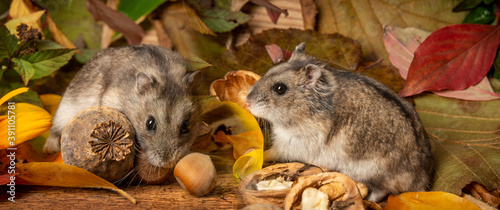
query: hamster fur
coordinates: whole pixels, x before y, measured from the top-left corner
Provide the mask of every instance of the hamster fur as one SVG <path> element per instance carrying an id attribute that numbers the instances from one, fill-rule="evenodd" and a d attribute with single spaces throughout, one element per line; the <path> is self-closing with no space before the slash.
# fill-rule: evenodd
<path id="1" fill-rule="evenodd" d="M 371 191 L 368 200 L 378 201 L 388 194 L 410 191 L 424 191 L 430 187 L 434 167 L 430 144 L 421 121 L 412 105 L 381 83 L 367 76 L 343 70 L 335 69 L 322 62 L 316 61 L 314 57 L 305 54 L 305 44 L 301 43 L 295 49 L 289 61 L 279 64 L 268 70 L 264 76 L 251 87 L 247 96 L 247 105 L 253 115 L 268 120 L 272 127 L 272 147 L 264 153 L 266 161 L 297 161 L 313 164 L 346 174 L 355 180 L 366 184 Z"/>
<path id="2" fill-rule="evenodd" d="M 44 146 L 44 153 L 53 153 L 60 150 L 60 138 L 63 129 L 70 119 L 80 111 L 90 107 L 103 106 L 114 108 L 124 113 L 131 122 L 136 132 L 137 143 L 150 164 L 157 167 L 172 167 L 172 161 L 178 161 L 188 150 L 197 134 L 192 131 L 191 127 L 197 123 L 195 106 L 188 95 L 188 86 L 192 80 L 195 73 L 187 73 L 185 61 L 179 54 L 161 47 L 150 45 L 135 45 L 122 47 L 105 49 L 99 52 L 78 72 L 65 91 L 54 118 L 49 137 Z"/>

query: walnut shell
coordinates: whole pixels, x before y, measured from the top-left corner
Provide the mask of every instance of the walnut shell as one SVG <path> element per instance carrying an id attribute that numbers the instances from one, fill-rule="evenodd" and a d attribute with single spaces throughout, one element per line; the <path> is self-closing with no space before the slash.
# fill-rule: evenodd
<path id="1" fill-rule="evenodd" d="M 284 205 L 284 200 L 290 190 L 291 189 L 258 191 L 256 185 L 259 181 L 275 179 L 279 177 L 283 177 L 287 180 L 292 181 L 296 181 L 300 177 L 321 173 L 325 170 L 316 166 L 295 162 L 293 163 L 286 163 L 271 165 L 248 175 L 243 178 L 240 184 L 239 189 L 247 205 L 259 203 L 267 203 L 275 205 L 282 208 Z"/>
<path id="2" fill-rule="evenodd" d="M 237 71 L 231 71 L 226 74 L 223 79 L 219 79 L 214 81 L 210 86 L 210 96 L 216 96 L 221 101 L 231 101 L 237 104 L 248 111 L 246 104 L 246 97 L 248 93 L 250 87 L 262 77 L 250 71 L 242 70 Z"/>
<path id="3" fill-rule="evenodd" d="M 334 172 L 325 172 L 317 174 L 299 178 L 296 184 L 294 184 L 285 199 L 285 205 L 284 209 L 288 210 L 293 208 L 299 206 L 301 199 L 302 194 L 306 189 L 311 187 L 316 188 L 321 188 L 321 186 L 329 184 L 334 182 L 338 182 L 342 184 L 343 188 L 345 188 L 345 192 L 338 200 L 338 202 L 348 204 L 347 209 L 364 209 L 363 200 L 357 186 L 356 182 L 346 175 L 340 173 Z"/>
<path id="4" fill-rule="evenodd" d="M 62 133 L 61 142 L 61 148 L 62 158 L 64 163 L 82 168 L 103 178 L 111 182 L 118 181 L 133 169 L 135 152 L 134 146 L 135 142 L 135 131 L 132 125 L 125 115 L 113 108 L 99 106 L 86 109 L 81 111 L 70 120 L 65 127 Z"/>

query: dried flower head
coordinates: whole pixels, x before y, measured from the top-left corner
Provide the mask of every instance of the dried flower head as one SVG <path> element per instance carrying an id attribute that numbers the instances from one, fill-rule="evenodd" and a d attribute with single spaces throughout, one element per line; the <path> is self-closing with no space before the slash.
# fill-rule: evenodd
<path id="1" fill-rule="evenodd" d="M 23 24 L 18 25 L 16 29 L 18 33 L 19 34 L 17 34 L 21 42 L 21 50 L 20 54 L 25 55 L 33 53 L 37 51 L 38 51 L 38 40 L 41 40 L 42 36 L 42 34 L 35 28 L 28 28 L 28 25 L 27 25 L 23 23 Z"/>
<path id="2" fill-rule="evenodd" d="M 99 158 L 101 161 L 110 160 L 120 161 L 124 159 L 126 155 L 130 153 L 133 142 L 129 137 L 128 131 L 119 123 L 115 123 L 114 121 L 110 120 L 110 121 L 95 125 L 94 129 L 91 132 L 90 137 L 93 139 L 88 142 L 91 147 L 92 153 L 99 155 Z"/>

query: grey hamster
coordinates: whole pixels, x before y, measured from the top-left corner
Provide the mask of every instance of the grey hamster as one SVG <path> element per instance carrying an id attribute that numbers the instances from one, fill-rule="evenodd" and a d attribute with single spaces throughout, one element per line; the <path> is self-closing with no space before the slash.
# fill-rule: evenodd
<path id="1" fill-rule="evenodd" d="M 54 118 L 50 134 L 43 149 L 45 153 L 53 153 L 60 150 L 60 139 L 62 131 L 67 122 L 80 111 L 90 107 L 103 106 L 114 108 L 126 115 L 135 129 L 137 142 L 140 147 L 139 151 L 145 155 L 150 165 L 158 167 L 172 167 L 172 161 L 178 161 L 188 150 L 197 135 L 192 128 L 197 123 L 196 114 L 197 110 L 188 94 L 188 86 L 192 82 L 194 73 L 187 73 L 185 60 L 178 54 L 170 50 L 158 46 L 148 45 L 136 45 L 104 49 L 96 54 L 75 76 L 65 91 Z"/>
<path id="2" fill-rule="evenodd" d="M 247 106 L 253 115 L 268 120 L 272 127 L 272 146 L 263 154 L 266 161 L 297 161 L 313 164 L 346 174 L 355 180 L 366 184 L 371 191 L 368 200 L 378 201 L 388 194 L 410 191 L 424 191 L 430 187 L 434 168 L 430 143 L 421 121 L 413 106 L 380 82 L 363 75 L 333 68 L 305 53 L 305 44 L 301 43 L 295 49 L 289 61 L 277 65 L 268 70 L 264 76 L 251 87 L 247 96 Z"/>

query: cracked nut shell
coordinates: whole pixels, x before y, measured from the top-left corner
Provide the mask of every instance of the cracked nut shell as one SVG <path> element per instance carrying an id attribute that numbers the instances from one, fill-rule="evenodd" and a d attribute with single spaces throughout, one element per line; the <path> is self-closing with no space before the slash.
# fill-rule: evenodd
<path id="1" fill-rule="evenodd" d="M 294 162 L 292 163 L 285 163 L 272 165 L 252 173 L 244 177 L 240 183 L 239 189 L 247 205 L 259 203 L 269 203 L 282 208 L 284 207 L 284 200 L 290 189 L 276 190 L 268 190 L 258 191 L 256 185 L 261 181 L 275 179 L 282 176 L 285 180 L 295 182 L 300 177 L 302 177 L 321 173 L 325 170 L 319 167 L 302 163 Z"/>
<path id="2" fill-rule="evenodd" d="M 64 163 L 82 168 L 103 178 L 111 182 L 118 181 L 133 169 L 135 151 L 134 147 L 135 141 L 135 131 L 132 125 L 125 115 L 115 109 L 107 107 L 93 107 L 81 111 L 68 122 L 63 131 L 61 139 L 61 146 L 62 158 Z"/>

